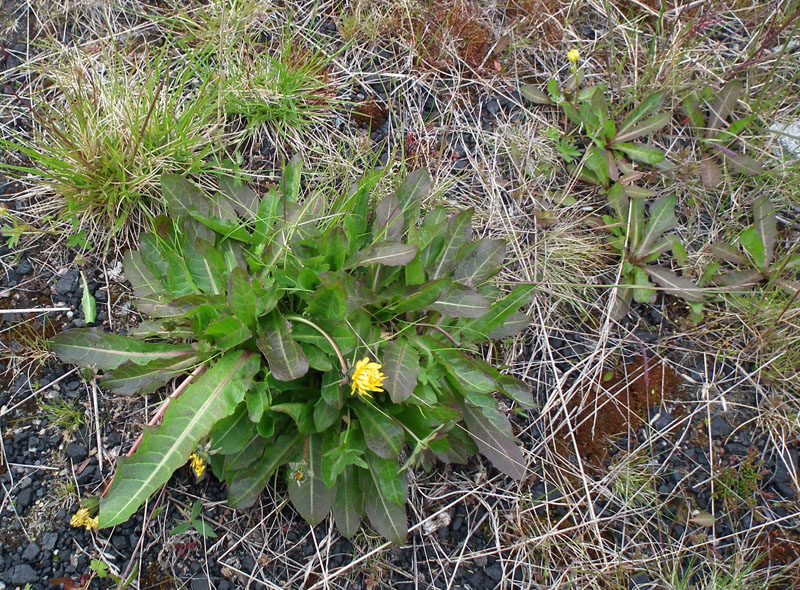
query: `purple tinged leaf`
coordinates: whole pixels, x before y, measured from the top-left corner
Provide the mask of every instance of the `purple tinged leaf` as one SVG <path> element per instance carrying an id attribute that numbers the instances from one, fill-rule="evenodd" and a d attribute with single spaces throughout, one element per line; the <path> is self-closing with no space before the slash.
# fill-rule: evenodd
<path id="1" fill-rule="evenodd" d="M 702 290 L 691 281 L 687 279 L 680 277 L 671 271 L 658 266 L 647 266 L 642 269 L 652 278 L 655 283 L 668 293 L 680 297 L 685 300 L 691 302 L 701 302 L 704 298 Z"/>

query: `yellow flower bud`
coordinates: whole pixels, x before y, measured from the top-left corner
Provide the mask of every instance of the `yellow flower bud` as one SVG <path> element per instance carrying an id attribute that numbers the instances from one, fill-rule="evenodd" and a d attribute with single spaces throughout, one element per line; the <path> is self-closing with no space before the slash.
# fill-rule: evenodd
<path id="1" fill-rule="evenodd" d="M 568 52 L 567 57 L 568 61 L 573 64 L 577 63 L 577 62 L 580 58 L 580 53 L 578 49 L 573 49 Z"/>

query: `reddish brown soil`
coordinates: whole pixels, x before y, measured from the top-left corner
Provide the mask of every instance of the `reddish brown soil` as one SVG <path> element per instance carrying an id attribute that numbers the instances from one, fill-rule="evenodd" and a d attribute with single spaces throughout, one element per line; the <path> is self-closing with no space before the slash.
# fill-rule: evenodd
<path id="1" fill-rule="evenodd" d="M 618 367 L 612 377 L 599 385 L 593 384 L 585 389 L 581 408 L 576 421 L 579 425 L 575 431 L 578 450 L 582 458 L 599 467 L 608 455 L 609 442 L 618 436 L 631 435 L 648 418 L 648 408 L 659 406 L 664 399 L 677 399 L 681 380 L 670 367 L 651 360 L 645 377 L 644 364 L 638 356 L 632 363 Z M 575 399 L 571 409 L 575 409 L 582 400 Z"/>

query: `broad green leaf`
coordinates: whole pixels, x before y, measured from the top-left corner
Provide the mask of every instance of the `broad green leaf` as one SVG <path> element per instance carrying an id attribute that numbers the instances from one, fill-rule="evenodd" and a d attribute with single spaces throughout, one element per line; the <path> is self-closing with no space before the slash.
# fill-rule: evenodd
<path id="1" fill-rule="evenodd" d="M 606 154 L 606 150 L 594 145 L 588 149 L 584 164 L 594 175 L 602 186 L 607 187 L 610 181 L 608 159 Z"/>
<path id="2" fill-rule="evenodd" d="M 240 402 L 233 414 L 221 420 L 214 425 L 209 434 L 209 439 L 212 451 L 223 455 L 227 455 L 239 452 L 255 434 L 255 424 L 249 420 L 246 404 Z"/>
<path id="3" fill-rule="evenodd" d="M 507 418 L 495 408 L 478 408 L 465 401 L 464 408 L 464 420 L 468 431 L 483 455 L 487 457 L 498 470 L 516 480 L 521 480 L 525 478 L 527 472 L 525 459 L 519 447 L 511 435 L 511 427 Z"/>
<path id="4" fill-rule="evenodd" d="M 660 149 L 652 146 L 639 143 L 621 143 L 614 144 L 613 148 L 618 151 L 622 152 L 630 158 L 637 161 L 652 165 L 662 162 L 665 158 L 665 153 Z"/>
<path id="5" fill-rule="evenodd" d="M 403 220 L 400 202 L 395 195 L 389 195 L 381 200 L 375 208 L 375 216 L 372 229 L 373 237 L 373 241 L 387 240 L 393 242 L 400 242 L 403 236 Z"/>
<path id="6" fill-rule="evenodd" d="M 635 127 L 638 123 L 657 111 L 663 105 L 665 97 L 664 92 L 656 92 L 644 98 L 641 102 L 621 123 L 616 137 L 619 138 L 620 135 L 628 132 Z M 617 139 L 617 141 L 626 141 L 622 140 Z"/>
<path id="7" fill-rule="evenodd" d="M 144 263 L 141 254 L 129 249 L 123 258 L 123 267 L 126 277 L 133 287 L 134 293 L 138 299 L 156 303 L 161 295 L 165 294 L 165 289 L 160 280 L 156 279 L 152 272 Z"/>
<path id="8" fill-rule="evenodd" d="M 86 278 L 83 272 L 80 272 L 83 285 L 83 291 L 81 304 L 84 320 L 88 325 L 94 322 L 96 318 L 96 303 L 95 298 L 91 295 Z"/>
<path id="9" fill-rule="evenodd" d="M 226 316 L 218 319 L 210 321 L 203 335 L 210 340 L 216 348 L 223 350 L 227 350 L 235 347 L 243 343 L 252 338 L 253 334 L 250 328 L 244 325 L 239 318 L 231 316 Z"/>
<path id="10" fill-rule="evenodd" d="M 194 207 L 190 207 L 188 212 L 192 219 L 193 219 L 222 237 L 249 244 L 253 241 L 253 237 L 249 232 L 243 222 L 234 217 L 223 217 L 216 213 L 213 216 L 207 215 L 199 211 Z"/>
<path id="11" fill-rule="evenodd" d="M 104 332 L 102 327 L 73 329 L 61 332 L 51 340 L 51 349 L 62 362 L 87 367 L 106 370 L 115 369 L 127 361 L 140 366 L 156 360 L 183 357 L 194 351 L 190 345 L 159 344 L 149 343 Z"/>
<path id="12" fill-rule="evenodd" d="M 258 196 L 252 188 L 237 178 L 225 175 L 219 176 L 219 189 L 223 195 L 227 198 L 238 214 L 247 221 L 251 221 L 257 217 L 259 206 L 259 201 Z"/>
<path id="13" fill-rule="evenodd" d="M 527 315 L 521 312 L 515 312 L 498 327 L 489 332 L 488 336 L 492 339 L 499 340 L 514 337 L 526 330 L 530 325 L 530 320 Z"/>
<path id="14" fill-rule="evenodd" d="M 750 255 L 757 268 L 762 269 L 766 267 L 766 255 L 765 248 L 758 230 L 756 227 L 751 227 L 742 232 L 739 238 L 739 242 Z"/>
<path id="15" fill-rule="evenodd" d="M 388 304 L 394 314 L 399 314 L 409 311 L 420 311 L 424 309 L 434 302 L 451 284 L 451 280 L 447 277 L 435 281 L 396 288 L 385 291 L 381 295 L 391 299 L 398 299 L 396 303 Z"/>
<path id="16" fill-rule="evenodd" d="M 437 311 L 446 317 L 457 318 L 479 318 L 486 314 L 490 306 L 490 302 L 476 290 L 456 283 L 441 295 L 427 308 Z"/>
<path id="17" fill-rule="evenodd" d="M 328 404 L 337 410 L 341 409 L 344 403 L 344 395 L 338 374 L 332 370 L 323 374 L 322 378 L 321 393 L 321 398 Z"/>
<path id="18" fill-rule="evenodd" d="M 507 375 L 502 375 L 496 381 L 502 393 L 526 408 L 531 408 L 536 407 L 530 387 L 522 381 L 514 377 Z"/>
<path id="19" fill-rule="evenodd" d="M 755 200 L 752 206 L 755 227 L 764 249 L 764 260 L 762 269 L 767 272 L 773 261 L 777 231 L 777 222 L 774 208 L 768 196 L 764 195 Z"/>
<path id="20" fill-rule="evenodd" d="M 333 370 L 333 365 L 329 356 L 317 347 L 311 344 L 301 342 L 301 346 L 308 361 L 310 368 L 314 369 L 321 372 L 327 372 Z"/>
<path id="21" fill-rule="evenodd" d="M 389 394 L 393 403 L 401 403 L 410 397 L 416 387 L 419 371 L 419 354 L 406 338 L 398 337 L 387 344 L 381 354 L 382 372 L 387 376 L 382 386 Z"/>
<path id="22" fill-rule="evenodd" d="M 258 382 L 254 381 L 251 386 L 247 391 L 245 395 L 245 399 L 248 416 L 251 421 L 255 423 L 259 423 L 263 414 L 270 402 L 269 395 L 269 386 L 264 382 Z"/>
<path id="23" fill-rule="evenodd" d="M 548 95 L 537 87 L 529 84 L 521 86 L 519 90 L 521 95 L 527 100 L 535 104 L 544 105 L 550 105 L 554 104 Z"/>
<path id="24" fill-rule="evenodd" d="M 271 323 L 271 328 L 257 339 L 257 345 L 266 358 L 273 377 L 279 381 L 294 381 L 307 373 L 309 367 L 308 362 L 299 344 L 293 340 L 286 321 L 278 315 Z"/>
<path id="25" fill-rule="evenodd" d="M 199 519 L 195 519 L 192 523 L 193 528 L 202 536 L 206 538 L 217 538 L 218 536 L 210 525 L 203 520 Z"/>
<path id="26" fill-rule="evenodd" d="M 634 300 L 640 303 L 654 303 L 657 298 L 657 293 L 652 284 L 647 273 L 639 267 L 634 267 L 632 273 L 628 275 L 628 279 L 633 281 L 634 286 L 633 291 L 633 296 Z"/>
<path id="27" fill-rule="evenodd" d="M 340 270 L 344 265 L 348 250 L 348 241 L 344 231 L 341 227 L 335 226 L 327 235 L 325 241 L 325 261 L 333 271 Z"/>
<path id="28" fill-rule="evenodd" d="M 456 350 L 441 350 L 435 354 L 441 359 L 443 364 L 459 384 L 462 391 L 474 391 L 484 393 L 490 393 L 497 390 L 494 377 L 483 363 L 468 357 Z"/>
<path id="29" fill-rule="evenodd" d="M 730 150 L 721 152 L 725 159 L 731 166 L 739 172 L 751 176 L 756 176 L 762 174 L 766 171 L 765 167 L 758 161 L 743 154 L 732 152 Z"/>
<path id="30" fill-rule="evenodd" d="M 646 266 L 643 269 L 658 286 L 668 293 L 680 297 L 685 300 L 691 302 L 699 302 L 704 299 L 703 292 L 696 284 L 689 280 L 678 276 L 674 273 L 668 270 L 658 266 Z"/>
<path id="31" fill-rule="evenodd" d="M 320 476 L 321 470 L 321 459 L 322 436 L 318 434 L 311 434 L 307 439 L 307 452 L 303 451 L 303 457 L 307 463 L 304 467 L 303 479 L 299 482 L 294 476 L 292 465 L 286 465 L 286 478 L 289 496 L 293 505 L 298 512 L 310 525 L 315 526 L 329 514 L 336 491 L 325 486 Z"/>
<path id="32" fill-rule="evenodd" d="M 638 139 L 660 130 L 670 122 L 672 116 L 668 113 L 660 113 L 642 122 L 624 130 L 619 130 L 614 139 L 614 145 L 625 142 L 630 142 Z"/>
<path id="33" fill-rule="evenodd" d="M 186 254 L 187 266 L 194 282 L 203 292 L 210 294 L 222 294 L 225 289 L 225 264 L 223 258 L 212 244 L 198 237 L 194 242 L 194 252 Z"/>
<path id="34" fill-rule="evenodd" d="M 174 252 L 169 251 L 164 253 L 164 258 L 167 263 L 167 272 L 164 283 L 173 297 L 177 297 L 199 293 L 198 289 L 194 282 L 183 257 Z"/>
<path id="35" fill-rule="evenodd" d="M 469 340 L 480 338 L 485 339 L 492 331 L 497 329 L 522 306 L 530 303 L 536 289 L 535 285 L 518 285 L 507 295 L 491 304 L 489 309 L 481 318 L 460 321 L 452 331 L 463 335 Z"/>
<path id="36" fill-rule="evenodd" d="M 161 176 L 161 182 L 162 194 L 169 208 L 170 214 L 174 216 L 188 215 L 190 206 L 196 207 L 198 211 L 207 213 L 209 209 L 208 197 L 196 186 L 181 176 L 176 174 L 166 174 Z"/>
<path id="37" fill-rule="evenodd" d="M 238 452 L 226 454 L 224 466 L 225 470 L 232 472 L 241 470 L 246 468 L 262 457 L 268 440 L 261 436 L 254 434 Z"/>
<path id="38" fill-rule="evenodd" d="M 340 281 L 338 282 L 321 285 L 309 299 L 307 311 L 311 316 L 325 318 L 330 320 L 341 321 L 344 319 L 347 313 L 347 304 L 344 284 Z"/>
<path id="39" fill-rule="evenodd" d="M 364 245 L 366 239 L 367 217 L 370 193 L 384 174 L 380 171 L 373 171 L 365 174 L 351 190 L 345 203 L 341 205 L 334 205 L 333 211 L 347 211 L 344 221 L 344 227 L 348 245 L 348 255 L 352 255 Z"/>
<path id="40" fill-rule="evenodd" d="M 180 398 L 173 400 L 166 412 L 162 423 L 159 427 L 146 431 L 137 452 L 131 457 L 119 460 L 115 478 L 106 497 L 100 500 L 99 526 L 105 528 L 125 522 L 149 496 L 160 488 L 177 468 L 183 465 L 201 438 L 208 434 L 214 424 L 232 413 L 243 398 L 252 378 L 260 367 L 258 356 L 242 352 L 234 352 L 225 355 L 207 372 L 188 387 Z"/>
<path id="41" fill-rule="evenodd" d="M 398 201 L 403 215 L 405 227 L 412 227 L 416 225 L 419 213 L 419 207 L 422 200 L 430 191 L 431 183 L 431 179 L 427 170 L 420 168 L 410 173 L 404 180 L 396 192 L 396 196 Z"/>
<path id="42" fill-rule="evenodd" d="M 340 418 L 340 411 L 326 403 L 324 399 L 319 399 L 314 406 L 313 415 L 314 431 L 320 433 L 324 432 Z"/>
<path id="43" fill-rule="evenodd" d="M 684 99 L 685 100 L 680 104 L 682 109 L 694 131 L 695 135 L 699 135 L 699 132 L 703 129 L 705 122 L 705 118 L 695 95 L 693 94 Z"/>
<path id="44" fill-rule="evenodd" d="M 497 273 L 502 264 L 505 257 L 506 241 L 502 239 L 480 239 L 474 248 L 456 268 L 454 274 L 454 280 L 469 287 L 476 287 Z"/>
<path id="45" fill-rule="evenodd" d="M 716 242 L 709 247 L 709 252 L 713 255 L 721 259 L 736 265 L 743 265 L 747 264 L 747 260 L 736 247 L 725 242 Z"/>
<path id="46" fill-rule="evenodd" d="M 193 354 L 189 353 L 181 357 L 168 358 L 155 360 L 143 365 L 127 362 L 103 376 L 101 382 L 103 387 L 120 394 L 129 395 L 136 393 L 143 395 L 149 394 L 154 392 L 171 380 L 195 365 L 200 359 Z"/>
<path id="47" fill-rule="evenodd" d="M 353 407 L 358 418 L 363 432 L 367 447 L 380 457 L 386 459 L 392 459 L 397 457 L 404 442 L 404 432 L 400 425 L 390 416 L 380 409 L 367 403 L 354 403 Z"/>
<path id="48" fill-rule="evenodd" d="M 407 490 L 406 471 L 399 468 L 397 459 L 383 459 L 371 452 L 367 451 L 366 456 L 369 467 L 381 495 L 392 503 L 398 506 L 404 506 L 407 499 Z"/>
<path id="49" fill-rule="evenodd" d="M 643 233 L 641 241 L 635 254 L 636 258 L 642 258 L 649 254 L 652 247 L 661 236 L 666 232 L 674 228 L 677 224 L 677 219 L 674 212 L 676 204 L 676 199 L 674 195 L 662 197 L 656 200 L 650 207 L 650 216 Z"/>
<path id="50" fill-rule="evenodd" d="M 284 200 L 291 203 L 297 203 L 298 201 L 301 177 L 302 160 L 299 154 L 295 154 L 291 159 L 284 170 L 281 182 Z"/>
<path id="51" fill-rule="evenodd" d="M 405 541 L 408 533 L 405 506 L 399 506 L 389 501 L 381 495 L 373 474 L 367 470 L 360 470 L 360 483 L 365 499 L 365 511 L 370 522 L 377 532 L 397 545 L 402 545 Z"/>
<path id="52" fill-rule="evenodd" d="M 235 268 L 229 275 L 227 296 L 228 306 L 232 313 L 244 323 L 248 328 L 253 329 L 256 323 L 257 317 L 258 300 L 250 278 L 247 273 L 239 268 Z"/>
<path id="53" fill-rule="evenodd" d="M 302 403 L 297 402 L 293 403 L 272 404 L 269 409 L 273 412 L 283 413 L 289 416 L 295 421 L 298 431 L 303 434 L 308 434 L 314 432 L 314 428 L 313 411 L 314 411 L 313 402 L 310 401 Z"/>
<path id="54" fill-rule="evenodd" d="M 266 450 L 262 458 L 253 466 L 234 478 L 229 487 L 228 496 L 228 502 L 234 508 L 247 508 L 255 502 L 269 479 L 277 469 L 295 455 L 302 442 L 304 437 L 298 433 L 285 434 L 266 446 Z"/>
<path id="55" fill-rule="evenodd" d="M 371 245 L 363 251 L 359 252 L 348 266 L 358 266 L 365 267 L 374 264 L 381 264 L 387 266 L 404 266 L 413 260 L 418 251 L 417 246 L 394 242 L 384 241 L 375 243 Z"/>
<path id="56" fill-rule="evenodd" d="M 432 263 L 428 273 L 429 279 L 439 279 L 445 277 L 460 262 L 462 253 L 471 240 L 472 234 L 471 222 L 474 211 L 472 207 L 448 219 L 446 235 L 440 252 Z"/>
<path id="57" fill-rule="evenodd" d="M 352 538 L 358 531 L 364 511 L 364 495 L 360 486 L 358 475 L 359 469 L 349 464 L 344 470 L 339 478 L 334 501 L 332 507 L 332 512 L 337 529 L 341 535 L 347 538 Z"/>
<path id="58" fill-rule="evenodd" d="M 735 107 L 743 87 L 741 81 L 737 80 L 731 80 L 721 89 L 715 101 L 710 105 L 710 109 L 708 127 L 706 135 L 709 139 L 714 137 L 723 126 Z"/>
<path id="59" fill-rule="evenodd" d="M 746 270 L 744 271 L 736 271 L 727 273 L 715 279 L 715 284 L 721 285 L 733 289 L 740 289 L 750 287 L 757 284 L 766 278 L 759 270 Z"/>

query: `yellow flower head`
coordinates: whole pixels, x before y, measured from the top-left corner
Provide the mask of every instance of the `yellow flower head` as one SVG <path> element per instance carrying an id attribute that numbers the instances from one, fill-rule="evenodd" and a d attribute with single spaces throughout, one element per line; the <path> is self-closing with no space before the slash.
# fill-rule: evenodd
<path id="1" fill-rule="evenodd" d="M 97 517 L 91 518 L 89 508 L 83 507 L 78 510 L 71 518 L 70 525 L 74 527 L 84 527 L 88 530 L 97 530 L 99 525 L 99 518 Z"/>
<path id="2" fill-rule="evenodd" d="M 568 61 L 573 64 L 577 63 L 577 62 L 580 58 L 580 53 L 578 49 L 573 49 L 568 52 L 567 57 Z"/>
<path id="3" fill-rule="evenodd" d="M 351 379 L 352 384 L 351 395 L 357 394 L 370 398 L 372 397 L 370 392 L 383 392 L 382 383 L 387 377 L 380 372 L 382 365 L 375 362 L 370 362 L 369 358 L 364 358 L 356 364 L 354 372 Z"/>
<path id="4" fill-rule="evenodd" d="M 205 471 L 206 467 L 206 463 L 204 459 L 198 454 L 192 453 L 189 457 L 190 465 L 195 473 L 197 478 L 201 477 Z"/>

